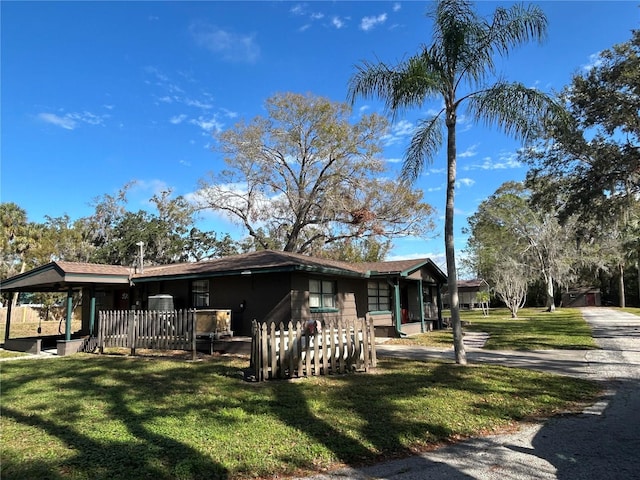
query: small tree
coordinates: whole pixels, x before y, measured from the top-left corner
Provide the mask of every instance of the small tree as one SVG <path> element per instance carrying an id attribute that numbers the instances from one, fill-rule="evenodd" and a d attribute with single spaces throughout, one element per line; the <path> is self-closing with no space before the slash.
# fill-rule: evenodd
<path id="1" fill-rule="evenodd" d="M 489 316 L 489 304 L 491 296 L 489 291 L 480 291 L 476 293 L 476 299 L 482 310 L 483 316 Z"/>
<path id="2" fill-rule="evenodd" d="M 501 262 L 501 267 L 494 274 L 493 280 L 495 293 L 505 304 L 511 313 L 511 318 L 517 318 L 518 310 L 523 307 L 526 301 L 526 295 L 529 281 L 529 277 L 526 266 L 518 263 L 513 259 L 509 258 Z"/>

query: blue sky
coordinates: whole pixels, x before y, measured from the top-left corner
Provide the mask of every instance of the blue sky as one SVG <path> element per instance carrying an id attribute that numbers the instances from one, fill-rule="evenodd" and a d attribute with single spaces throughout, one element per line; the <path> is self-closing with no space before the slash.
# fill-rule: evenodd
<path id="1" fill-rule="evenodd" d="M 99 195 L 113 194 L 128 181 L 137 181 L 130 194 L 130 210 L 146 207 L 145 201 L 161 189 L 172 188 L 175 194 L 189 195 L 196 191 L 198 179 L 222 167 L 221 155 L 211 151 L 211 131 L 228 128 L 240 119 L 262 115 L 264 99 L 278 92 L 312 93 L 345 102 L 348 81 L 359 61 L 376 59 L 394 63 L 415 52 L 431 39 L 431 22 L 424 15 L 430 3 L 366 1 L 354 2 L 26 2 L 2 1 L 1 7 L 1 202 L 15 202 L 27 211 L 30 221 L 44 221 L 44 215 L 77 218 L 92 214 L 91 200 Z M 538 2 L 549 20 L 548 37 L 541 45 L 531 43 L 497 64 L 502 76 L 548 92 L 562 89 L 574 74 L 590 66 L 598 52 L 631 38 L 630 29 L 640 27 L 640 1 Z M 523 179 L 527 168 L 514 160 L 519 143 L 500 133 L 470 124 L 462 117 L 458 130 L 458 175 L 456 229 L 458 250 L 464 248 L 465 238 L 459 232 L 479 203 L 505 181 Z M 437 102 L 398 118 L 386 142 L 384 157 L 396 170 L 416 121 L 441 105 Z M 445 156 L 443 149 L 416 185 L 424 191 L 426 201 L 436 207 L 438 223 L 444 215 Z M 424 257 L 441 259 L 445 248 L 440 226 L 431 239 L 403 239 L 396 242 L 390 258 Z M 240 237 L 242 232 L 226 222 L 208 215 L 200 226 Z M 382 111 L 378 101 L 358 101 L 352 113 Z M 490 14 L 498 3 L 485 1 L 476 4 L 481 13 Z"/>

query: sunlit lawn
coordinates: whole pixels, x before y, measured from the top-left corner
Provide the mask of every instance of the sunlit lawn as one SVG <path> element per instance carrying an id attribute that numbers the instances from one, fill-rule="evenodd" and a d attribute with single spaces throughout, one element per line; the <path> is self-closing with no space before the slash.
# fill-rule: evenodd
<path id="1" fill-rule="evenodd" d="M 290 381 L 245 382 L 241 374 L 249 361 L 220 357 L 197 362 L 159 358 L 137 358 L 81 354 L 54 360 L 17 360 L 2 363 L 1 479 L 151 479 L 238 478 L 261 477 L 319 471 L 341 464 L 360 465 L 425 449 L 440 442 L 510 428 L 516 422 L 531 416 L 543 416 L 578 407 L 579 402 L 593 400 L 598 388 L 587 381 L 498 366 L 459 366 L 449 363 L 426 363 L 397 360 L 382 361 L 375 373 L 339 375 Z"/>
<path id="2" fill-rule="evenodd" d="M 491 309 L 489 315 L 484 317 L 481 310 L 461 310 L 461 319 L 466 322 L 463 331 L 481 331 L 489 333 L 489 338 L 484 348 L 488 349 L 505 350 L 573 349 L 590 349 L 597 348 L 591 334 L 591 329 L 582 317 L 579 309 L 564 308 L 558 309 L 554 312 L 547 312 L 540 308 L 529 308 L 521 309 L 518 313 L 518 318 L 512 319 L 509 311 L 505 309 Z M 441 330 L 418 335 L 409 338 L 395 340 L 394 343 L 400 343 L 429 346 L 451 346 L 453 340 L 451 330 Z"/>
<path id="3" fill-rule="evenodd" d="M 640 316 L 640 308 L 636 307 L 627 307 L 619 309 L 625 312 L 634 314 L 635 315 Z"/>

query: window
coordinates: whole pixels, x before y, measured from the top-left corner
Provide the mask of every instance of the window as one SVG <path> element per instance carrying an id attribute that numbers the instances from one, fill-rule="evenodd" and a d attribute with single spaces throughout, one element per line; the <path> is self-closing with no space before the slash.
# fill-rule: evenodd
<path id="1" fill-rule="evenodd" d="M 191 283 L 192 307 L 196 308 L 199 307 L 209 307 L 209 280 L 193 280 Z"/>
<path id="2" fill-rule="evenodd" d="M 311 309 L 321 309 L 325 308 L 334 309 L 336 308 L 336 291 L 335 282 L 331 281 L 319 280 L 310 279 L 309 284 L 309 304 Z"/>
<path id="3" fill-rule="evenodd" d="M 389 285 L 385 282 L 370 281 L 368 284 L 368 311 L 390 311 L 390 290 Z"/>

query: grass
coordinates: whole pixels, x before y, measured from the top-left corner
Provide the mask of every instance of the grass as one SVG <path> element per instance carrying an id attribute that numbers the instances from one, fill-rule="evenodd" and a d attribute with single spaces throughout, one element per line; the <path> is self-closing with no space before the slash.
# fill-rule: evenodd
<path id="1" fill-rule="evenodd" d="M 640 316 L 640 308 L 638 307 L 627 307 L 623 308 L 617 308 L 620 310 L 629 313 L 639 316 Z"/>
<path id="2" fill-rule="evenodd" d="M 594 400 L 599 387 L 587 381 L 498 366 L 459 366 L 449 363 L 428 363 L 398 360 L 382 361 L 374 373 L 339 375 L 298 380 L 247 383 L 240 376 L 248 361 L 222 357 L 196 362 L 152 358 L 80 354 L 55 360 L 12 361 L 2 364 L 1 478 L 24 479 L 40 478 L 59 479 L 231 479 L 296 475 L 321 471 L 344 464 L 360 465 L 426 450 L 440 443 L 511 428 L 517 421 L 575 409 Z"/>
<path id="3" fill-rule="evenodd" d="M 468 322 L 462 331 L 481 331 L 489 333 L 489 339 L 483 348 L 497 350 L 515 350 L 519 351 L 553 349 L 593 349 L 597 347 L 591 335 L 591 329 L 582 317 L 579 309 L 566 308 L 558 309 L 554 312 L 547 312 L 540 308 L 527 308 L 519 310 L 518 319 L 512 319 L 508 309 L 492 309 L 487 317 L 483 316 L 481 310 L 461 310 L 461 320 Z M 416 335 L 406 339 L 396 339 L 393 343 L 399 343 L 429 346 L 451 346 L 453 341 L 451 330 L 445 330 Z"/>
<path id="4" fill-rule="evenodd" d="M 64 334 L 65 330 L 65 322 L 53 321 L 52 320 L 39 322 L 23 322 L 19 320 L 12 320 L 10 327 L 10 338 L 18 338 L 43 336 Z M 80 330 L 81 326 L 81 321 L 77 320 L 73 320 L 71 325 L 72 327 L 71 331 L 74 332 Z M 6 323 L 6 322 L 0 322 L 0 331 L 2 335 L 4 335 Z M 39 334 L 37 329 L 40 328 L 41 332 Z"/>

